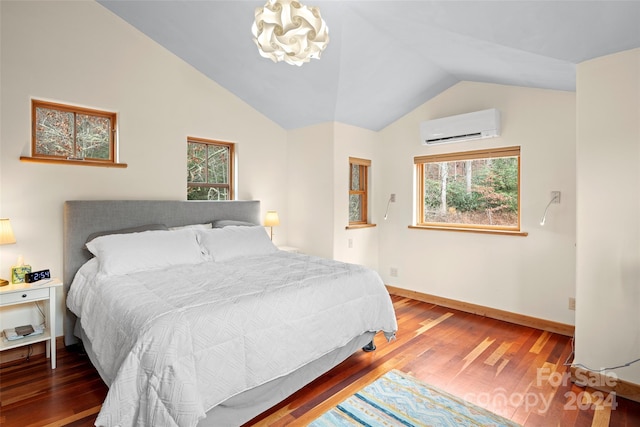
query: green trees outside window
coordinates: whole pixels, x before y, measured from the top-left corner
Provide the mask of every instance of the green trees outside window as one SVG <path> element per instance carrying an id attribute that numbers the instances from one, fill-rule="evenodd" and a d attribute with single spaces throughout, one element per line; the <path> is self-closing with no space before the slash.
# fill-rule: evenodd
<path id="1" fill-rule="evenodd" d="M 187 200 L 233 200 L 233 179 L 234 143 L 223 142 L 190 137 L 187 141 Z"/>
<path id="2" fill-rule="evenodd" d="M 65 160 L 71 159 L 78 160 L 88 160 L 96 162 L 114 162 L 116 123 L 116 113 L 94 110 L 62 104 L 32 100 L 32 119 L 33 123 L 32 136 L 32 157 Z"/>
<path id="3" fill-rule="evenodd" d="M 482 228 L 514 230 L 520 230 L 520 196 L 519 192 L 520 160 L 519 146 L 506 148 L 417 157 L 413 160 L 417 168 L 418 210 L 417 225 L 431 226 Z"/>
<path id="4" fill-rule="evenodd" d="M 371 160 L 349 157 L 349 164 L 349 225 L 359 225 L 368 224 L 368 177 L 371 164 Z"/>

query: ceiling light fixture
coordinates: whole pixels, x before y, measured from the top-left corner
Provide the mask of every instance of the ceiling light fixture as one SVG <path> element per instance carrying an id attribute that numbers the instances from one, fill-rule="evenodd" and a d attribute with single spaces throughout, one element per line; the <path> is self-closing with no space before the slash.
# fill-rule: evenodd
<path id="1" fill-rule="evenodd" d="M 255 20 L 252 26 L 252 34 L 261 56 L 271 59 L 275 62 L 283 61 L 289 64 L 300 66 L 314 58 L 318 60 L 329 42 L 328 28 L 321 16 L 318 7 L 304 6 L 300 2 L 292 0 L 268 0 L 264 7 L 258 7 L 255 11 Z"/>

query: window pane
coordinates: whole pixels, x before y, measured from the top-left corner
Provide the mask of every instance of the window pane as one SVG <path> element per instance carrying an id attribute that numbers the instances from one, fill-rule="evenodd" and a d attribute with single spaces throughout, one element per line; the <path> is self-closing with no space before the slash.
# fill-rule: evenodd
<path id="1" fill-rule="evenodd" d="M 424 164 L 424 223 L 440 223 L 518 227 L 518 156 L 497 158 L 431 163 Z"/>
<path id="2" fill-rule="evenodd" d="M 35 154 L 46 155 L 53 155 L 67 157 L 74 156 L 73 149 L 74 121 L 74 113 L 38 107 L 36 109 L 36 135 Z"/>
<path id="3" fill-rule="evenodd" d="M 351 164 L 351 184 L 350 189 L 353 190 L 360 190 L 360 166 L 356 164 Z"/>
<path id="4" fill-rule="evenodd" d="M 187 181 L 194 183 L 204 183 L 206 180 L 206 160 L 207 148 L 206 144 L 194 143 L 189 142 L 188 145 L 187 170 L 188 176 Z"/>
<path id="5" fill-rule="evenodd" d="M 227 188 L 209 188 L 209 190 L 207 194 L 207 200 L 229 200 L 229 192 Z"/>
<path id="6" fill-rule="evenodd" d="M 208 145 L 208 183 L 217 184 L 224 184 L 228 183 L 229 167 L 229 148 L 225 146 L 219 146 L 210 144 L 212 145 Z M 209 199 L 212 200 L 219 200 L 217 199 Z"/>
<path id="7" fill-rule="evenodd" d="M 355 222 L 362 221 L 362 196 L 358 194 L 351 194 L 349 197 L 349 222 Z"/>
<path id="8" fill-rule="evenodd" d="M 76 114 L 76 151 L 75 156 L 81 158 L 105 159 L 107 160 L 111 158 L 110 153 L 110 146 L 111 120 L 106 117 L 95 116 L 83 114 Z"/>
<path id="9" fill-rule="evenodd" d="M 229 200 L 229 188 L 202 187 L 187 187 L 187 200 Z"/>

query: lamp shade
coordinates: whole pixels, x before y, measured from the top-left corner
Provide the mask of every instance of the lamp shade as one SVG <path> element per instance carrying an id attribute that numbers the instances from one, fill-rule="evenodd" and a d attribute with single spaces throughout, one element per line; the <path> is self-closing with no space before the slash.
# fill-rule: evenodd
<path id="1" fill-rule="evenodd" d="M 279 224 L 279 217 L 277 211 L 267 211 L 264 222 L 265 227 L 266 226 L 271 226 L 269 227 L 278 226 Z"/>
<path id="2" fill-rule="evenodd" d="M 300 66 L 304 63 L 309 62 L 312 58 L 319 59 L 329 40 L 327 26 L 316 7 L 308 7 L 295 0 L 268 0 L 264 6 L 255 10 L 255 20 L 252 26 L 253 39 L 259 50 L 260 55 L 271 59 L 275 62 L 283 61 L 289 64 Z"/>
<path id="3" fill-rule="evenodd" d="M 11 244 L 16 243 L 16 241 L 10 222 L 8 218 L 0 218 L 0 245 Z"/>

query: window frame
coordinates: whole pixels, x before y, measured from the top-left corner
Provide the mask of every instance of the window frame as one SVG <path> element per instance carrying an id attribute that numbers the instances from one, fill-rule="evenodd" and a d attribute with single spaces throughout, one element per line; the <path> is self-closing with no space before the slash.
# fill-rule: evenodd
<path id="1" fill-rule="evenodd" d="M 484 149 L 418 156 L 414 157 L 415 181 L 415 198 L 416 208 L 414 224 L 410 228 L 444 230 L 525 236 L 529 234 L 521 230 L 521 146 L 516 146 Z M 518 222 L 516 226 L 446 223 L 428 222 L 424 221 L 425 191 L 424 164 L 497 158 L 517 157 L 518 173 Z"/>
<path id="2" fill-rule="evenodd" d="M 32 123 L 31 130 L 31 156 L 20 156 L 20 161 L 43 163 L 58 163 L 93 166 L 114 167 L 127 167 L 127 165 L 122 163 L 117 162 L 118 149 L 117 132 L 117 113 L 108 111 L 75 106 L 75 105 L 31 99 L 31 119 Z M 81 114 L 108 118 L 111 122 L 111 128 L 109 134 L 109 158 L 102 159 L 98 158 L 77 158 L 74 156 L 64 156 L 38 153 L 37 127 L 36 112 L 36 108 L 41 108 L 73 113 L 75 122 L 76 114 Z M 73 144 L 74 144 L 73 154 L 75 154 L 76 139 L 76 126 L 74 126 Z"/>
<path id="3" fill-rule="evenodd" d="M 228 200 L 235 200 L 235 143 L 211 139 L 187 136 L 187 153 L 188 151 L 189 143 L 194 143 L 217 146 L 223 146 L 229 149 L 228 184 L 212 183 L 213 184 L 207 182 L 201 183 L 189 182 L 187 179 L 187 192 L 190 187 L 226 188 L 229 196 Z M 201 200 L 199 199 L 189 199 L 187 194 L 187 200 Z M 206 169 L 208 172 L 208 164 Z"/>
<path id="4" fill-rule="evenodd" d="M 370 189 L 369 180 L 370 169 L 372 162 L 368 159 L 353 157 L 349 157 L 349 172 L 348 176 L 349 196 L 349 200 L 352 195 L 361 195 L 361 220 L 352 222 L 349 215 L 349 225 L 345 228 L 359 228 L 375 226 L 376 225 L 369 222 L 369 193 Z M 360 189 L 356 190 L 352 190 L 352 169 L 353 165 L 357 165 L 359 167 Z M 348 205 L 350 207 L 350 201 Z"/>

